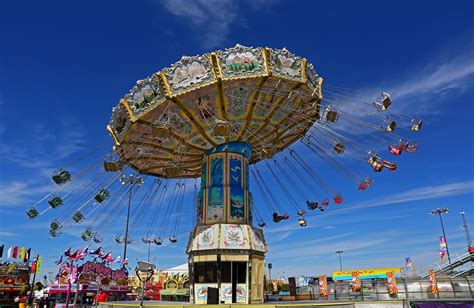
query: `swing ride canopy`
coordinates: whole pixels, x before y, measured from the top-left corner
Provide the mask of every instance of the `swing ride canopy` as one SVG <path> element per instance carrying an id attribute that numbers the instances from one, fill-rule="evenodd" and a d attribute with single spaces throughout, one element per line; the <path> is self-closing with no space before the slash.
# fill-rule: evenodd
<path id="1" fill-rule="evenodd" d="M 195 178 L 200 176 L 202 157 L 205 152 L 221 144 L 236 141 L 247 141 L 253 148 L 250 164 L 273 156 L 303 136 L 319 117 L 322 79 L 316 73 L 313 67 L 307 60 L 289 52 L 285 49 L 255 48 L 236 45 L 235 47 L 192 57 L 182 57 L 180 61 L 143 80 L 138 81 L 135 87 L 121 99 L 119 104 L 114 108 L 111 121 L 107 128 L 115 143 L 115 150 L 122 164 L 127 164 L 141 173 L 167 178 Z"/>

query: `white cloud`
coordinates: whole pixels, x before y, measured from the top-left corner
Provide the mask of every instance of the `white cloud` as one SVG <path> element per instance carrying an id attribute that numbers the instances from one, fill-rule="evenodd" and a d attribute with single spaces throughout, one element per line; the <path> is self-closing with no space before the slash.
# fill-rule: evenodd
<path id="1" fill-rule="evenodd" d="M 7 206 L 12 206 L 19 205 L 31 202 L 41 193 L 46 193 L 51 191 L 51 186 L 41 186 L 36 183 L 36 185 L 32 183 L 14 181 L 12 182 L 6 182 L 0 183 L 0 207 Z"/>
<path id="2" fill-rule="evenodd" d="M 275 1 L 247 0 L 249 1 L 223 0 L 161 0 L 162 5 L 171 13 L 176 16 L 182 18 L 183 22 L 187 23 L 191 29 L 201 41 L 201 45 L 205 48 L 212 48 L 222 46 L 226 41 L 231 31 L 231 26 L 238 20 L 240 24 L 245 22 L 244 16 L 240 15 L 241 6 L 243 5 L 252 10 L 257 10 L 275 3 Z"/>
<path id="3" fill-rule="evenodd" d="M 465 182 L 458 182 L 433 186 L 422 187 L 403 192 L 392 194 L 386 197 L 371 199 L 373 200 L 367 200 L 359 203 L 349 204 L 346 208 L 337 210 L 337 213 L 346 212 L 350 212 L 362 209 L 377 207 L 395 204 L 442 198 L 444 197 L 474 193 L 474 181 L 469 181 Z"/>

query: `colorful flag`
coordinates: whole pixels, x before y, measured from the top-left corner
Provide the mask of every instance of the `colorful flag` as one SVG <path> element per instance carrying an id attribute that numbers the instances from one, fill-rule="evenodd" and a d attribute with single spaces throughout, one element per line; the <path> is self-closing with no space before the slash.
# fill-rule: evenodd
<path id="1" fill-rule="evenodd" d="M 390 295 L 394 295 L 398 293 L 398 290 L 396 285 L 396 281 L 395 272 L 393 271 L 387 272 L 387 277 L 388 291 Z"/>
<path id="2" fill-rule="evenodd" d="M 24 261 L 27 262 L 29 261 L 31 253 L 31 248 L 29 248 L 26 252 Z"/>
<path id="3" fill-rule="evenodd" d="M 70 247 L 65 251 L 64 252 L 64 256 L 70 256 L 71 252 L 71 247 Z"/>
<path id="4" fill-rule="evenodd" d="M 61 254 L 57 262 L 56 261 L 56 265 L 60 265 L 63 261 L 63 254 Z"/>
<path id="5" fill-rule="evenodd" d="M 93 250 L 90 251 L 90 254 L 93 255 L 98 255 L 100 258 L 102 255 L 102 247 L 98 247 L 100 248 L 97 248 Z"/>
<path id="6" fill-rule="evenodd" d="M 16 245 L 13 249 L 13 254 L 12 256 L 15 260 L 17 258 L 18 252 L 18 248 Z"/>
<path id="7" fill-rule="evenodd" d="M 3 258 L 4 245 L 3 245 L 1 246 L 0 247 L 0 259 Z"/>
<path id="8" fill-rule="evenodd" d="M 438 293 L 438 288 L 436 279 L 434 270 L 432 269 L 430 269 L 429 272 L 429 276 L 431 288 L 431 292 L 434 294 Z"/>
<path id="9" fill-rule="evenodd" d="M 112 257 L 112 253 L 110 252 L 105 255 L 101 257 L 101 259 L 106 261 L 110 261 L 111 257 Z"/>
<path id="10" fill-rule="evenodd" d="M 440 249 L 439 253 L 441 261 L 446 261 L 446 257 L 447 245 L 444 236 L 440 236 L 439 238 L 440 244 Z"/>
<path id="11" fill-rule="evenodd" d="M 7 251 L 7 257 L 8 259 L 11 258 L 12 254 L 12 246 L 10 246 Z"/>
<path id="12" fill-rule="evenodd" d="M 42 265 L 42 260 L 41 256 L 39 256 L 37 261 L 36 264 L 36 274 L 39 274 L 40 273 L 41 263 Z"/>
<path id="13" fill-rule="evenodd" d="M 25 247 L 21 247 L 19 251 L 19 259 L 23 261 L 25 257 Z"/>
<path id="14" fill-rule="evenodd" d="M 407 272 L 408 270 L 414 273 L 415 271 L 415 270 L 414 266 L 410 257 L 406 257 L 405 259 L 406 263 L 406 268 Z"/>
<path id="15" fill-rule="evenodd" d="M 361 283 L 360 276 L 358 271 L 354 271 L 353 273 L 352 271 L 352 276 L 351 283 L 352 291 L 355 292 L 360 292 L 361 290 Z"/>
<path id="16" fill-rule="evenodd" d="M 88 255 L 89 254 L 90 246 L 89 244 L 88 246 L 87 246 L 83 249 L 83 253 L 84 257 Z"/>
<path id="17" fill-rule="evenodd" d="M 319 290 L 320 296 L 324 296 L 327 297 L 328 295 L 328 290 L 327 277 L 325 276 L 319 276 Z"/>
<path id="18" fill-rule="evenodd" d="M 439 237 L 440 243 L 440 248 L 442 249 L 446 249 L 446 241 L 444 237 L 445 236 L 441 236 Z"/>
<path id="19" fill-rule="evenodd" d="M 32 262 L 31 269 L 31 273 L 37 272 L 36 271 L 37 258 L 35 257 Z"/>

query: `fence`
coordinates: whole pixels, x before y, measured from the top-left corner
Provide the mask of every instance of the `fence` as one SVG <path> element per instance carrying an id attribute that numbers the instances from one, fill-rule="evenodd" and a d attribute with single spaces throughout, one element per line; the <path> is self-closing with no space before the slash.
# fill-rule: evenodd
<path id="1" fill-rule="evenodd" d="M 321 297 L 319 294 L 319 286 L 299 287 L 299 295 L 310 293 L 310 298 L 314 300 L 338 300 L 361 301 L 398 300 L 404 300 L 408 301 L 417 300 L 444 299 L 470 299 L 474 298 L 474 276 L 450 278 L 437 278 L 437 281 L 439 293 L 432 294 L 431 289 L 431 285 L 429 279 L 403 278 L 397 278 L 397 284 L 398 294 L 394 295 L 390 295 L 387 288 L 387 279 L 362 280 L 362 288 L 361 292 L 352 292 L 351 286 L 349 281 L 332 282 L 328 283 L 328 297 Z"/>

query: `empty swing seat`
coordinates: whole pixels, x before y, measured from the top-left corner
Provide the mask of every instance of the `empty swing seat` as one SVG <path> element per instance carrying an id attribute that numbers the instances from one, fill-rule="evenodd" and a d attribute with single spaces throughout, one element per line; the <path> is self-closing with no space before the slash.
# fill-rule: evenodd
<path id="1" fill-rule="evenodd" d="M 214 135 L 218 137 L 227 137 L 230 135 L 231 127 L 229 122 L 224 120 L 221 120 L 217 119 L 214 128 Z"/>
<path id="2" fill-rule="evenodd" d="M 338 141 L 336 141 L 334 145 L 334 149 L 333 147 L 334 153 L 338 154 L 342 154 L 345 150 L 345 148 L 344 144 Z"/>
<path id="3" fill-rule="evenodd" d="M 155 125 L 152 130 L 152 134 L 156 137 L 161 138 L 168 138 L 170 137 L 172 133 L 172 130 L 171 126 L 167 123 L 160 123 L 156 125 Z"/>
<path id="4" fill-rule="evenodd" d="M 422 121 L 421 119 L 413 118 L 410 125 L 410 130 L 416 132 L 420 131 L 422 127 Z"/>
<path id="5" fill-rule="evenodd" d="M 50 229 L 49 232 L 50 236 L 53 237 L 53 238 L 58 236 L 61 235 L 61 232 L 56 230 Z"/>
<path id="6" fill-rule="evenodd" d="M 62 205 L 63 204 L 63 200 L 59 197 L 55 196 L 57 197 L 51 198 L 53 199 L 48 200 L 48 204 L 54 209 L 55 209 Z"/>
<path id="7" fill-rule="evenodd" d="M 101 236 L 98 234 L 96 232 L 93 236 L 93 241 L 96 243 L 101 243 L 103 240 Z"/>
<path id="8" fill-rule="evenodd" d="M 175 237 L 174 235 L 170 237 L 169 240 L 171 243 L 176 243 L 177 241 L 176 235 Z"/>
<path id="9" fill-rule="evenodd" d="M 81 239 L 85 241 L 89 241 L 91 238 L 91 236 L 86 234 L 85 232 L 81 234 Z"/>
<path id="10" fill-rule="evenodd" d="M 93 198 L 99 203 L 102 203 L 106 201 L 110 196 L 110 192 L 106 189 L 101 189 L 97 195 Z"/>
<path id="11" fill-rule="evenodd" d="M 50 224 L 50 229 L 55 231 L 60 229 L 62 228 L 62 224 L 57 220 L 53 220 Z"/>
<path id="12" fill-rule="evenodd" d="M 104 165 L 104 170 L 108 172 L 115 172 L 119 171 L 123 168 L 124 164 L 124 162 L 122 161 L 104 161 L 103 167 Z"/>
<path id="13" fill-rule="evenodd" d="M 384 92 L 382 92 L 382 93 L 373 103 L 377 110 L 380 112 L 386 111 L 391 104 L 391 99 L 389 94 Z"/>
<path id="14" fill-rule="evenodd" d="M 120 244 L 123 243 L 124 243 L 124 239 L 120 236 L 116 236 L 115 239 L 116 242 Z"/>
<path id="15" fill-rule="evenodd" d="M 391 117 L 387 117 L 382 127 L 386 132 L 393 132 L 395 129 L 397 125 L 396 121 L 392 118 Z"/>
<path id="16" fill-rule="evenodd" d="M 262 228 L 266 226 L 266 223 L 262 221 L 263 222 L 258 223 L 259 227 L 261 227 Z"/>
<path id="17" fill-rule="evenodd" d="M 27 216 L 31 219 L 36 217 L 40 214 L 39 213 L 35 208 L 31 208 L 26 211 Z"/>
<path id="18" fill-rule="evenodd" d="M 58 169 L 52 176 L 53 181 L 58 185 L 62 185 L 70 181 L 71 180 L 71 176 L 69 172 L 66 170 L 62 169 Z"/>
<path id="19" fill-rule="evenodd" d="M 152 241 L 157 245 L 159 246 L 163 244 L 163 242 L 161 238 L 159 237 L 156 238 Z"/>
<path id="20" fill-rule="evenodd" d="M 304 218 L 300 218 L 299 220 L 298 218 L 298 224 L 302 227 L 306 227 L 307 225 L 307 223 L 305 219 Z"/>
<path id="21" fill-rule="evenodd" d="M 327 106 L 324 111 L 322 117 L 323 118 L 327 121 L 333 123 L 337 121 L 339 117 L 339 115 L 338 111 L 332 109 L 332 107 L 328 106 Z"/>
<path id="22" fill-rule="evenodd" d="M 82 213 L 81 213 L 78 211 L 76 211 L 73 216 L 72 219 L 77 223 L 78 223 L 82 222 L 85 218 Z"/>

